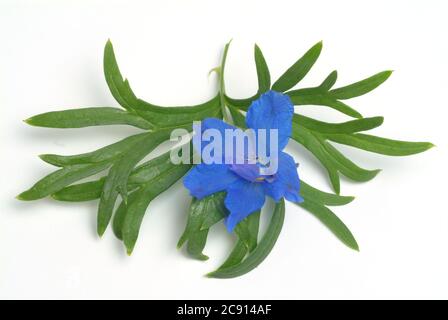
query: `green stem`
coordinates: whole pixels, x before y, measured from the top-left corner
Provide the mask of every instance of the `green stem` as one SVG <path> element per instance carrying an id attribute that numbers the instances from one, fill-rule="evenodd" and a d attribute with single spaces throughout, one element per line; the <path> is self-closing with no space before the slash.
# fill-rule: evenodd
<path id="1" fill-rule="evenodd" d="M 221 109 L 223 116 L 224 120 L 228 123 L 232 124 L 233 122 L 229 115 L 227 111 L 225 97 L 225 90 L 224 73 L 227 56 L 228 51 L 231 41 L 229 41 L 225 46 L 224 48 L 223 55 L 220 67 L 216 68 L 216 71 L 218 71 L 219 79 L 219 93 L 220 97 Z"/>

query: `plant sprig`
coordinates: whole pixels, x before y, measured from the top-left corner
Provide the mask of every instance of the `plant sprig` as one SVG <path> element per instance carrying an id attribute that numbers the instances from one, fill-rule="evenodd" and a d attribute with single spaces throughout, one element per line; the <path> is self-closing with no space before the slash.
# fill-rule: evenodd
<path id="1" fill-rule="evenodd" d="M 254 54 L 259 90 L 252 96 L 245 99 L 235 99 L 226 95 L 224 84 L 224 69 L 230 43 L 225 46 L 222 62 L 216 70 L 219 74 L 219 91 L 214 98 L 199 105 L 170 107 L 157 106 L 138 98 L 132 90 L 128 80 L 123 77 L 117 63 L 112 43 L 107 41 L 104 51 L 104 75 L 112 96 L 123 109 L 112 107 L 96 107 L 47 112 L 25 120 L 29 125 L 53 128 L 79 128 L 108 125 L 130 125 L 144 131 L 92 152 L 75 155 L 43 154 L 40 159 L 59 168 L 40 180 L 29 189 L 18 196 L 19 200 L 36 200 L 49 196 L 58 201 L 74 202 L 99 200 L 98 217 L 98 234 L 102 236 L 111 220 L 114 235 L 123 242 L 129 255 L 134 250 L 143 218 L 151 201 L 165 191 L 188 172 L 192 165 L 175 165 L 171 163 L 168 152 L 142 164 L 138 164 L 159 145 L 168 139 L 170 130 L 181 127 L 191 130 L 191 123 L 209 117 L 223 118 L 241 128 L 245 128 L 245 112 L 253 101 L 270 89 L 288 94 L 295 106 L 321 105 L 331 108 L 355 119 L 340 123 L 328 123 L 298 114 L 294 114 L 292 139 L 310 151 L 326 170 L 335 194 L 323 192 L 302 181 L 300 194 L 306 200 L 299 205 L 318 219 L 343 243 L 352 249 L 359 250 L 359 246 L 350 230 L 328 207 L 346 205 L 355 198 L 340 195 L 340 174 L 355 181 L 368 181 L 376 176 L 380 170 L 365 169 L 356 164 L 335 147 L 333 143 L 343 144 L 362 150 L 392 156 L 402 156 L 416 154 L 432 147 L 432 143 L 399 141 L 361 133 L 381 126 L 384 117 L 363 117 L 361 113 L 346 104 L 346 100 L 366 94 L 378 87 L 391 76 L 391 71 L 384 71 L 352 84 L 333 89 L 337 81 L 337 72 L 333 71 L 316 87 L 294 89 L 316 62 L 322 50 L 322 42 L 317 43 L 302 56 L 272 84 L 268 66 L 259 46 L 255 45 Z M 285 211 L 284 204 L 282 200 L 276 204 L 268 230 L 260 238 L 259 231 L 260 212 L 251 214 L 235 228 L 236 241 L 234 248 L 222 265 L 207 276 L 217 278 L 230 278 L 240 276 L 254 269 L 267 257 L 277 240 L 283 225 Z M 201 200 L 193 199 L 188 212 L 187 225 L 178 243 L 179 248 L 185 245 L 190 256 L 200 260 L 208 259 L 204 252 L 209 230 L 228 214 L 224 204 L 225 192 L 219 192 Z M 104 177 L 86 182 L 79 181 L 103 172 Z M 120 195 L 121 203 L 115 207 Z"/>

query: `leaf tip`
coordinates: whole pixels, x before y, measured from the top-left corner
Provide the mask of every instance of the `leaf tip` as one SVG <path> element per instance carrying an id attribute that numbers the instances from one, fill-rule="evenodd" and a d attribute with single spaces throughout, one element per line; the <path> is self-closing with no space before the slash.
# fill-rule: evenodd
<path id="1" fill-rule="evenodd" d="M 355 196 L 346 196 L 347 202 L 347 204 L 350 203 L 355 200 Z"/>
<path id="2" fill-rule="evenodd" d="M 198 260 L 202 261 L 206 261 L 210 258 L 208 256 L 201 253 L 202 254 L 197 255 L 195 258 Z"/>
<path id="3" fill-rule="evenodd" d="M 33 196 L 32 192 L 29 192 L 32 190 L 28 190 L 21 193 L 15 197 L 16 199 L 22 201 L 26 201 L 37 200 L 38 198 L 34 196 Z"/>
<path id="4" fill-rule="evenodd" d="M 51 194 L 50 197 L 54 200 L 59 201 L 60 199 L 57 194 Z"/>
<path id="5" fill-rule="evenodd" d="M 39 156 L 38 154 L 38 159 L 39 157 L 42 161 L 47 162 L 48 162 L 48 159 L 50 155 L 48 154 L 40 154 Z"/>
<path id="6" fill-rule="evenodd" d="M 97 229 L 97 233 L 100 238 L 102 238 L 103 234 L 104 235 L 106 228 L 104 226 L 100 225 L 98 225 Z"/>
<path id="7" fill-rule="evenodd" d="M 20 194 L 15 197 L 17 200 L 23 201 L 27 201 L 26 200 L 23 196 L 23 193 Z"/>
<path id="8" fill-rule="evenodd" d="M 210 272 L 204 275 L 205 277 L 210 278 L 216 278 L 215 273 L 216 275 L 216 271 L 211 271 L 213 272 Z"/>
<path id="9" fill-rule="evenodd" d="M 180 250 L 184 244 L 185 242 L 185 241 L 184 237 L 181 237 L 178 242 L 176 246 L 177 249 Z"/>
<path id="10" fill-rule="evenodd" d="M 29 117 L 31 118 L 24 119 L 23 122 L 29 125 L 34 126 L 36 125 L 33 123 L 33 117 Z"/>

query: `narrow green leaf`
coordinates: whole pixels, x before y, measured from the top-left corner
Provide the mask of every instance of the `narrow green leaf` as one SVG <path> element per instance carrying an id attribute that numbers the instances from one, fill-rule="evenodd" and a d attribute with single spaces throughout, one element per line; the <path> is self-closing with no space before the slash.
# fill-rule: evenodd
<path id="1" fill-rule="evenodd" d="M 392 71 L 383 71 L 368 78 L 344 87 L 338 88 L 330 91 L 330 94 L 337 99 L 341 99 L 343 100 L 352 98 L 360 96 L 365 94 L 373 90 L 383 83 L 383 82 L 387 80 L 392 73 Z"/>
<path id="2" fill-rule="evenodd" d="M 271 79 L 269 69 L 265 59 L 260 48 L 256 44 L 254 50 L 254 55 L 257 73 L 258 84 L 258 88 L 257 93 L 253 96 L 249 98 L 245 99 L 234 99 L 225 95 L 226 104 L 235 108 L 240 109 L 247 111 L 250 105 L 254 100 L 258 99 L 261 94 L 269 90 L 271 86 Z"/>
<path id="3" fill-rule="evenodd" d="M 249 251 L 247 246 L 243 241 L 239 240 L 238 240 L 235 246 L 228 257 L 225 261 L 218 269 L 218 270 L 225 269 L 239 265 L 243 260 L 246 256 L 248 252 Z"/>
<path id="4" fill-rule="evenodd" d="M 320 88 L 310 88 L 308 89 L 303 89 L 295 90 L 287 92 L 290 97 L 293 104 L 296 105 L 317 105 L 326 106 L 334 109 L 338 111 L 351 117 L 358 118 L 362 118 L 362 116 L 359 112 L 342 102 L 337 100 L 326 93 L 319 93 Z"/>
<path id="5" fill-rule="evenodd" d="M 145 184 L 138 190 L 131 195 L 135 194 L 132 199 L 130 198 L 127 204 L 127 211 L 125 215 L 122 227 L 122 233 L 123 241 L 127 249 L 128 254 L 131 254 L 137 240 L 141 224 L 147 208 L 149 204 L 153 199 L 173 185 L 178 180 L 191 168 L 191 165 L 174 165 L 173 163 L 171 169 L 159 175 Z"/>
<path id="6" fill-rule="evenodd" d="M 228 106 L 228 108 L 232 117 L 234 124 L 238 127 L 242 129 L 246 129 L 247 128 L 246 126 L 245 117 L 241 112 L 241 111 L 231 106 Z"/>
<path id="7" fill-rule="evenodd" d="M 128 181 L 128 190 L 133 190 L 138 187 L 154 178 L 170 169 L 172 165 L 170 159 L 170 153 L 168 152 L 160 156 L 150 160 L 141 165 L 137 166 L 130 175 Z M 101 179 L 84 183 L 77 184 L 66 187 L 52 195 L 55 200 L 64 201 L 88 201 L 100 198 L 104 184 L 105 177 L 101 178 Z"/>
<path id="8" fill-rule="evenodd" d="M 104 147 L 92 152 L 76 155 L 67 156 L 51 154 L 45 154 L 39 156 L 42 160 L 50 164 L 61 167 L 71 165 L 97 163 L 107 161 L 111 161 L 132 150 L 138 142 L 148 139 L 153 134 L 150 132 L 148 133 L 143 133 L 131 136 L 110 145 Z"/>
<path id="9" fill-rule="evenodd" d="M 145 162 L 134 169 L 129 177 L 128 182 L 130 184 L 135 184 L 140 185 L 146 183 L 161 174 L 171 169 L 173 164 L 172 164 L 170 156 L 170 151 L 161 155 L 150 160 Z"/>
<path id="10" fill-rule="evenodd" d="M 187 244 L 187 251 L 190 256 L 196 259 L 204 261 L 209 259 L 210 258 L 206 255 L 202 253 L 205 247 L 209 230 L 207 229 L 205 230 L 198 230 L 193 234 L 190 237 Z"/>
<path id="11" fill-rule="evenodd" d="M 128 207 L 126 202 L 122 200 L 116 211 L 115 212 L 112 223 L 112 229 L 114 234 L 119 240 L 123 240 L 123 226 L 125 218 L 127 213 Z M 128 197 L 128 203 L 132 203 L 136 200 L 137 192 L 132 192 Z"/>
<path id="12" fill-rule="evenodd" d="M 303 79 L 312 67 L 318 58 L 321 52 L 322 48 L 322 42 L 319 42 L 310 49 L 298 60 L 273 84 L 272 89 L 279 92 L 284 92 L 290 89 Z"/>
<path id="13" fill-rule="evenodd" d="M 256 45 L 255 44 L 254 51 L 254 57 L 256 65 L 257 74 L 258 82 L 258 93 L 260 94 L 265 92 L 269 90 L 271 85 L 270 73 L 265 59 L 260 48 Z"/>
<path id="14" fill-rule="evenodd" d="M 147 121 L 138 116 L 117 108 L 105 107 L 93 107 L 91 108 L 84 108 L 50 112 L 37 115 L 25 120 L 26 123 L 35 126 L 53 128 L 82 128 L 91 126 L 112 125 L 128 125 L 147 130 L 152 128 Z"/>
<path id="15" fill-rule="evenodd" d="M 131 172 L 138 163 L 161 143 L 169 137 L 170 130 L 163 130 L 154 132 L 144 140 L 137 142 L 132 149 L 121 157 L 113 164 L 105 181 L 102 192 L 98 210 L 98 224 L 97 229 L 100 236 L 104 233 L 111 218 L 116 199 L 119 192 L 126 203 L 128 177 Z"/>
<path id="16" fill-rule="evenodd" d="M 337 168 L 328 153 L 322 145 L 321 142 L 312 132 L 305 128 L 297 125 L 296 123 L 293 123 L 292 128 L 292 133 L 291 138 L 297 142 L 302 145 L 314 155 L 321 163 L 327 171 L 332 186 L 336 193 L 340 194 L 340 180 Z"/>
<path id="17" fill-rule="evenodd" d="M 129 84 L 122 76 L 117 63 L 112 43 L 109 39 L 105 45 L 104 54 L 103 65 L 105 78 L 109 88 L 113 96 L 118 103 L 124 108 L 134 113 L 133 106 L 129 103 L 137 98 L 134 94 L 130 88 Z"/>
<path id="18" fill-rule="evenodd" d="M 152 104 L 136 97 L 130 86 L 128 81 L 123 79 L 116 60 L 112 44 L 109 40 L 105 46 L 104 59 L 104 71 L 107 83 L 112 94 L 119 104 L 126 109 L 137 114 L 148 122 L 153 128 L 173 128 L 182 125 L 189 124 L 194 121 L 203 119 L 207 117 L 219 117 L 220 113 L 219 95 L 204 103 L 194 106 L 170 107 L 163 107 Z"/>
<path id="19" fill-rule="evenodd" d="M 314 202 L 318 204 L 329 206 L 338 206 L 345 205 L 353 201 L 355 197 L 349 196 L 342 196 L 334 194 L 321 191 L 311 186 L 301 179 L 300 192 L 303 198 L 310 199 Z"/>
<path id="20" fill-rule="evenodd" d="M 55 193 L 51 195 L 53 199 L 60 201 L 76 202 L 87 201 L 98 199 L 101 195 L 101 193 L 104 183 L 105 178 L 101 178 L 101 179 L 73 185 L 66 187 Z"/>
<path id="21" fill-rule="evenodd" d="M 187 223 L 184 231 L 179 240 L 177 244 L 177 248 L 181 248 L 193 235 L 199 231 L 203 231 L 209 229 L 203 229 L 201 230 L 201 226 L 205 216 L 208 214 L 209 203 L 214 195 L 212 195 L 200 200 L 193 198 L 190 205 L 189 210 Z"/>
<path id="22" fill-rule="evenodd" d="M 404 156 L 411 155 L 423 152 L 433 147 L 434 145 L 428 142 L 411 142 L 388 139 L 370 135 L 358 133 L 359 134 L 330 134 L 326 135 L 329 140 L 339 143 L 355 147 L 359 149 L 381 154 L 392 156 Z"/>
<path id="23" fill-rule="evenodd" d="M 330 134 L 339 133 L 352 133 L 362 131 L 370 130 L 374 128 L 378 127 L 383 123 L 384 119 L 383 117 L 375 117 L 358 119 L 345 122 L 341 123 L 329 123 L 317 120 L 298 114 L 294 114 L 293 118 L 293 122 L 305 127 L 310 130 L 325 134 L 330 133 Z"/>
<path id="24" fill-rule="evenodd" d="M 327 77 L 321 84 L 319 87 L 320 88 L 324 91 L 328 91 L 329 90 L 333 87 L 337 80 L 337 77 L 338 75 L 336 70 L 335 70 L 331 72 Z"/>
<path id="25" fill-rule="evenodd" d="M 200 225 L 200 230 L 208 229 L 223 219 L 228 215 L 228 211 L 225 206 L 224 201 L 226 194 L 225 192 L 219 192 L 210 196 L 212 203 L 207 213 L 203 218 L 201 226 Z"/>
<path id="26" fill-rule="evenodd" d="M 157 128 L 174 128 L 183 125 L 190 124 L 194 121 L 199 121 L 209 117 L 215 117 L 219 118 L 221 116 L 220 101 L 219 95 L 204 103 L 193 106 L 188 106 L 164 107 L 155 105 L 139 99 L 133 102 L 133 106 L 138 114 L 147 121 L 153 124 Z"/>
<path id="27" fill-rule="evenodd" d="M 101 163 L 85 165 L 75 165 L 66 167 L 58 170 L 48 175 L 39 181 L 29 189 L 17 196 L 18 199 L 27 201 L 41 199 L 54 193 L 75 182 L 100 172 L 108 168 L 112 164 L 105 162 Z"/>
<path id="28" fill-rule="evenodd" d="M 381 170 L 378 169 L 374 170 L 367 170 L 360 167 L 347 158 L 340 152 L 334 147 L 326 141 L 321 140 L 322 145 L 330 156 L 331 156 L 333 161 L 339 172 L 340 172 L 347 177 L 355 181 L 363 182 L 368 181 L 374 178 Z"/>
<path id="29" fill-rule="evenodd" d="M 192 201 L 189 211 L 187 223 L 185 229 L 178 242 L 177 247 L 180 248 L 187 242 L 187 251 L 192 257 L 201 260 L 205 260 L 209 258 L 202 253 L 205 246 L 209 228 L 224 217 L 223 206 L 225 192 L 219 192 L 206 197 L 200 200 L 194 199 Z"/>
<path id="30" fill-rule="evenodd" d="M 256 248 L 258 240 L 259 225 L 260 217 L 260 211 L 258 211 L 253 213 L 248 216 L 235 227 L 235 232 L 238 236 L 239 240 L 241 240 L 247 247 L 250 253 Z"/>
<path id="31" fill-rule="evenodd" d="M 128 189 L 132 192 L 128 198 L 128 203 L 134 203 L 137 197 L 141 193 L 136 192 L 144 186 L 153 183 L 158 183 L 163 180 L 163 176 L 166 174 L 177 174 L 176 167 L 170 160 L 170 154 L 168 151 L 167 153 L 148 161 L 134 169 L 128 180 Z M 126 203 L 123 200 L 114 215 L 112 227 L 115 235 L 118 239 L 123 240 L 122 231 L 128 207 Z M 192 166 L 188 165 L 179 165 L 179 170 L 183 170 L 186 172 Z M 169 188 L 168 184 L 167 184 L 161 188 Z"/>
<path id="32" fill-rule="evenodd" d="M 350 248 L 359 251 L 359 247 L 354 237 L 350 231 L 347 227 L 331 210 L 324 206 L 313 202 L 312 200 L 305 199 L 305 201 L 297 205 L 302 207 L 311 213 L 317 218 L 339 239 L 346 245 Z"/>
<path id="33" fill-rule="evenodd" d="M 75 184 L 64 188 L 59 191 L 52 194 L 51 196 L 54 200 L 68 202 L 82 202 L 95 200 L 101 197 L 102 190 L 104 185 L 105 177 L 103 177 L 100 179 L 83 183 Z M 128 189 L 130 193 L 140 186 L 137 184 L 128 184 Z"/>
<path id="34" fill-rule="evenodd" d="M 257 246 L 241 263 L 227 267 L 217 269 L 217 270 L 208 274 L 207 277 L 218 278 L 234 278 L 245 274 L 256 268 L 260 264 L 261 264 L 271 251 L 275 244 L 280 234 L 284 221 L 285 209 L 284 202 L 282 199 L 276 206 L 268 228 L 265 234 Z"/>

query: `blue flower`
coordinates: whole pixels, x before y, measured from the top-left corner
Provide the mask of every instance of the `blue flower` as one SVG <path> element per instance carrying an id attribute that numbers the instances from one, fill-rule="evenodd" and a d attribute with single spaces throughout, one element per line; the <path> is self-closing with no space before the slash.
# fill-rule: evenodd
<path id="1" fill-rule="evenodd" d="M 299 193 L 300 187 L 300 182 L 295 161 L 291 156 L 283 151 L 287 144 L 290 137 L 292 128 L 293 106 L 288 96 L 274 91 L 268 91 L 252 103 L 246 115 L 246 123 L 247 127 L 254 130 L 256 139 L 260 132 L 265 132 L 267 148 L 266 156 L 277 162 L 278 169 L 274 174 L 266 175 L 262 169 L 265 165 L 256 150 L 255 155 L 256 161 L 246 161 L 242 163 L 233 161 L 224 161 L 210 164 L 202 163 L 195 166 L 184 178 L 184 185 L 189 190 L 191 195 L 199 199 L 220 191 L 226 191 L 227 193 L 224 203 L 229 212 L 225 220 L 226 227 L 230 233 L 239 222 L 252 213 L 262 208 L 267 195 L 277 202 L 283 198 L 293 202 L 302 202 L 303 200 Z M 227 130 L 238 130 L 233 126 L 215 118 L 207 118 L 201 122 L 201 136 L 209 128 L 219 132 L 223 138 Z M 278 152 L 270 155 L 270 129 L 276 129 L 278 142 Z M 201 141 L 201 145 L 195 145 L 196 149 L 202 150 L 208 142 Z M 243 150 L 244 157 L 248 157 L 248 150 Z M 223 151 L 225 141 L 222 138 Z M 224 154 L 223 159 L 228 160 Z"/>

